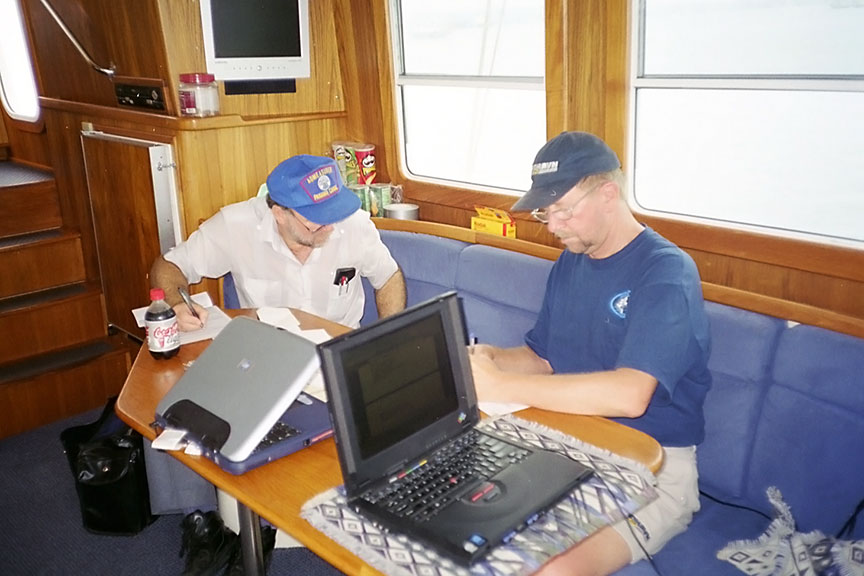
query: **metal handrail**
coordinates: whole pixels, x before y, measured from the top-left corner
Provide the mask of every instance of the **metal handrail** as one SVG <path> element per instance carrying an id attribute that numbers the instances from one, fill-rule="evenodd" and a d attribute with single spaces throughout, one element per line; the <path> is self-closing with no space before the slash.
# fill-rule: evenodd
<path id="1" fill-rule="evenodd" d="M 112 62 L 109 68 L 105 68 L 98 65 L 91 57 L 63 21 L 59 15 L 50 4 L 48 0 L 41 0 L 42 4 L 77 50 L 93 69 L 111 78 L 115 76 L 115 66 Z"/>

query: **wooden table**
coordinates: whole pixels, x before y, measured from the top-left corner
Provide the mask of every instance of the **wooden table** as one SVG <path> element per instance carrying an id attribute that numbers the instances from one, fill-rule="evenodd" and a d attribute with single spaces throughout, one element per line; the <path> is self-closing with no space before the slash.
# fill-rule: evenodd
<path id="1" fill-rule="evenodd" d="M 371 575 L 380 573 L 317 530 L 300 517 L 301 506 L 309 499 L 330 488 L 343 484 L 334 440 L 328 439 L 239 476 L 225 472 L 205 458 L 174 451 L 172 455 L 222 490 L 234 496 L 238 502 L 295 538 L 333 566 L 349 575 Z M 168 360 L 154 360 L 144 345 L 134 363 L 116 403 L 116 410 L 121 419 L 151 441 L 157 435 L 151 426 L 158 402 L 183 374 L 184 364 L 193 360 L 209 345 L 209 340 L 182 346 L 177 356 Z M 604 418 L 563 414 L 531 408 L 518 413 L 519 417 L 540 423 L 623 456 L 639 461 L 655 472 L 661 467 L 663 456 L 662 446 L 648 435 Z M 333 336 L 346 332 L 347 328 L 298 310 L 292 310 L 303 329 L 324 328 Z M 257 517 L 247 517 L 240 506 L 241 531 L 244 522 L 257 521 Z M 228 311 L 232 315 L 255 316 L 253 311 Z"/>

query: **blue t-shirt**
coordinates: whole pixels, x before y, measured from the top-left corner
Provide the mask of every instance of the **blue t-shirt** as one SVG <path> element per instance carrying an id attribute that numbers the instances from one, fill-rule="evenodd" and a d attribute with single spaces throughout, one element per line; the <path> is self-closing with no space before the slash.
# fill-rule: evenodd
<path id="1" fill-rule="evenodd" d="M 704 437 L 703 401 L 712 381 L 707 366 L 710 349 L 709 323 L 704 310 L 700 279 L 694 262 L 687 254 L 649 228 L 645 229 L 621 251 L 605 259 L 592 259 L 585 255 L 563 252 L 551 270 L 542 307 L 536 325 L 526 336 L 527 345 L 550 363 L 555 373 L 585 373 L 630 368 L 646 372 L 657 379 L 658 385 L 644 414 L 637 419 L 615 418 L 621 422 L 647 433 L 666 446 L 683 446 L 700 444 Z"/>

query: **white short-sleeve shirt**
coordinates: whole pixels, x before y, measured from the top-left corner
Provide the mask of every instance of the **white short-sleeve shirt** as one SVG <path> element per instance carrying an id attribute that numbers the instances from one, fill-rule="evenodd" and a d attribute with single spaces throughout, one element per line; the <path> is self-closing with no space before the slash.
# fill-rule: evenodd
<path id="1" fill-rule="evenodd" d="M 365 299 L 360 278 L 365 276 L 376 290 L 382 287 L 399 267 L 383 243 L 367 212 L 359 210 L 344 220 L 334 224 L 334 230 L 324 246 L 314 249 L 304 264 L 300 263 L 279 235 L 276 222 L 263 196 L 227 206 L 205 222 L 182 243 L 167 253 L 164 258 L 178 266 L 190 283 L 197 283 L 204 277 L 217 278 L 230 271 L 235 281 L 240 305 L 248 308 L 271 307 L 294 307 L 350 327 L 358 327 L 363 313 Z M 353 277 L 340 285 L 339 279 L 353 275 Z"/>

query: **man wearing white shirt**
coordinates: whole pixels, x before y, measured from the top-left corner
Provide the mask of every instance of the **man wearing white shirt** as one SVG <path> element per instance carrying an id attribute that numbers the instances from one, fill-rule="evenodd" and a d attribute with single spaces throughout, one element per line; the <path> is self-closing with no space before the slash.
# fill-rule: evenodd
<path id="1" fill-rule="evenodd" d="M 218 278 L 231 271 L 241 306 L 251 308 L 268 306 L 297 308 L 350 327 L 358 327 L 363 311 L 365 297 L 359 277 L 367 277 L 374 289 L 379 316 L 386 316 L 402 310 L 405 305 L 405 287 L 402 275 L 366 212 L 361 211 L 359 199 L 343 186 L 335 161 L 325 157 L 299 155 L 279 163 L 267 178 L 267 195 L 227 206 L 205 222 L 185 241 L 154 262 L 150 275 L 151 287 L 163 288 L 168 302 L 174 307 L 181 330 L 196 330 L 206 321 L 206 311 L 195 304 L 200 320 L 192 315 L 177 292 L 177 287 L 187 287 L 205 277 Z"/>

